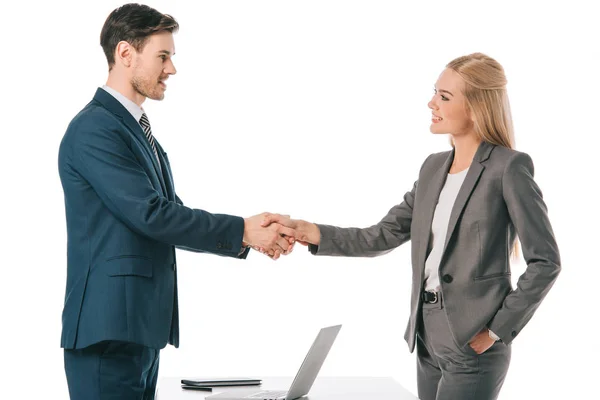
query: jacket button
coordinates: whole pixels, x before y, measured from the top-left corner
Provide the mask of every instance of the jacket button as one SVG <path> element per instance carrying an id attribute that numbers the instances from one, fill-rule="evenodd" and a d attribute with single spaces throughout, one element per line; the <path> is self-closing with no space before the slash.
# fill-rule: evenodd
<path id="1" fill-rule="evenodd" d="M 511 335 L 513 338 L 517 336 L 517 332 L 516 331 L 512 331 L 511 334 Z"/>
<path id="2" fill-rule="evenodd" d="M 217 245 L 217 249 L 222 249 L 223 246 L 221 242 L 218 242 Z"/>
<path id="3" fill-rule="evenodd" d="M 176 263 L 173 263 L 172 266 L 172 267 L 175 272 L 176 268 Z"/>
<path id="4" fill-rule="evenodd" d="M 442 279 L 443 279 L 443 281 L 447 283 L 451 283 L 453 281 L 453 277 L 451 275 L 447 274 L 445 275 L 444 275 Z"/>

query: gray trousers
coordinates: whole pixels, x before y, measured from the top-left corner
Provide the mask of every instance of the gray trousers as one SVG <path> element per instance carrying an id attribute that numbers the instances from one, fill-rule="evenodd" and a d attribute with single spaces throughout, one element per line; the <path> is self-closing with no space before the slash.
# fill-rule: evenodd
<path id="1" fill-rule="evenodd" d="M 497 342 L 485 352 L 479 355 L 467 344 L 463 349 L 459 347 L 454 343 L 441 297 L 436 304 L 423 304 L 422 311 L 422 318 L 417 337 L 417 368 L 418 392 L 420 400 L 493 400 L 497 398 L 507 373 L 510 362 L 511 354 L 511 347 L 501 342 Z"/>

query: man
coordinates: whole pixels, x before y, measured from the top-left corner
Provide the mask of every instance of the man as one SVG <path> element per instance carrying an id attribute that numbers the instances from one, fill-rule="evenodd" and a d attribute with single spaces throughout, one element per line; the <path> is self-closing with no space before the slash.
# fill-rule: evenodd
<path id="1" fill-rule="evenodd" d="M 68 241 L 68 268 L 61 343 L 71 399 L 154 399 L 160 351 L 168 342 L 178 348 L 179 336 L 175 247 L 246 259 L 250 246 L 266 248 L 274 259 L 291 250 L 291 243 L 281 235 L 294 236 L 293 231 L 278 224 L 261 227 L 262 214 L 246 219 L 186 207 L 176 194 L 169 162 L 161 146 L 153 137 L 149 119 L 141 106 L 146 98 L 160 100 L 164 98 L 167 78 L 177 73 L 171 57 L 175 54 L 173 35 L 178 29 L 176 20 L 145 5 L 128 4 L 114 10 L 106 20 L 101 33 L 101 44 L 109 63 L 109 75 L 106 85 L 98 89 L 93 99 L 71 122 L 60 145 L 59 169 L 65 200 Z"/>

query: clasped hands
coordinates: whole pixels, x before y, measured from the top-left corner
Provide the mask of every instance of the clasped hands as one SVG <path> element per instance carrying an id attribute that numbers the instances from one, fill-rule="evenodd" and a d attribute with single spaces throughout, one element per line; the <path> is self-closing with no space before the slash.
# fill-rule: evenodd
<path id="1" fill-rule="evenodd" d="M 286 255 L 291 253 L 296 242 L 300 243 L 303 245 L 313 244 L 318 245 L 320 241 L 320 233 L 319 229 L 315 224 L 302 220 L 291 219 L 289 215 L 285 215 L 269 213 L 264 213 L 245 219 L 243 246 L 249 246 L 275 260 L 282 255 Z"/>

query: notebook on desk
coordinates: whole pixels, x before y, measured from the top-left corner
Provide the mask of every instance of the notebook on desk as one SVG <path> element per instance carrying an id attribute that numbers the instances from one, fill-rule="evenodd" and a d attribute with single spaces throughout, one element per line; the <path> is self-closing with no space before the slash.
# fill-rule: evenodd
<path id="1" fill-rule="evenodd" d="M 193 386 L 203 386 L 207 387 L 226 386 L 232 386 L 261 385 L 261 379 L 249 378 L 208 378 L 206 379 L 182 379 L 181 382 L 182 385 Z"/>
<path id="2" fill-rule="evenodd" d="M 299 398 L 307 394 L 312 386 L 334 342 L 342 325 L 337 325 L 321 329 L 311 347 L 289 389 L 277 391 L 257 389 L 249 389 L 229 391 L 205 397 L 208 400 L 241 400 L 245 399 L 264 400 L 291 400 Z"/>

